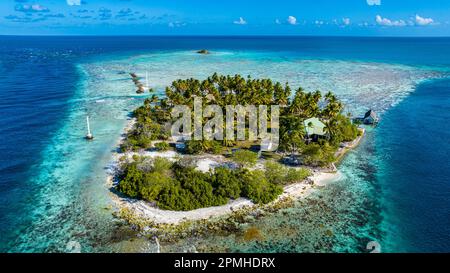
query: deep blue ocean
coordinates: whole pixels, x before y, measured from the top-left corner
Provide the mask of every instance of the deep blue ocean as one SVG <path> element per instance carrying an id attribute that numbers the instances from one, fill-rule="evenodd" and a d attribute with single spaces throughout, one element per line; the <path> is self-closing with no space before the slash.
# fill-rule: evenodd
<path id="1" fill-rule="evenodd" d="M 113 124 L 114 118 L 123 117 L 140 101 L 127 103 L 135 94 L 121 94 L 116 97 L 122 99 L 120 113 L 106 121 L 97 121 L 97 128 L 106 137 L 86 148 L 82 139 L 84 113 L 91 111 L 93 106 L 84 100 L 89 94 L 79 90 L 89 90 L 89 78 L 92 68 L 91 63 L 111 62 L 145 54 L 153 54 L 152 58 L 162 52 L 184 52 L 206 48 L 211 51 L 252 52 L 282 56 L 278 62 L 304 60 L 319 62 L 373 63 L 400 66 L 405 70 L 432 71 L 439 77 L 428 76 L 398 102 L 386 108 L 379 126 L 370 130 L 362 145 L 342 163 L 343 172 L 348 174 L 346 183 L 370 188 L 371 197 L 364 201 L 363 222 L 351 224 L 369 227 L 368 236 L 381 242 L 386 252 L 450 252 L 450 130 L 446 127 L 450 120 L 450 38 L 366 38 L 308 37 L 22 37 L 0 36 L 0 252 L 12 251 L 40 252 L 64 251 L 64 244 L 76 237 L 87 245 L 84 251 L 116 251 L 111 245 L 115 244 L 113 219 L 106 212 L 100 217 L 90 207 L 107 206 L 109 200 L 103 200 L 94 206 L 92 199 L 108 199 L 100 194 L 92 196 L 85 193 L 85 188 L 96 192 L 103 182 L 96 182 L 98 170 L 102 170 L 126 120 L 122 119 L 116 124 L 103 127 L 99 124 Z M 364 245 L 345 245 L 348 240 L 342 240 L 336 251 L 364 251 Z M 115 99 L 112 89 L 104 94 L 89 97 L 89 101 Z M 342 236 L 356 236 L 360 229 L 342 230 Z M 72 157 L 86 158 L 83 162 L 71 167 Z M 273 57 L 257 55 L 261 62 Z M 73 124 L 81 116 L 80 128 Z M 359 174 L 357 184 L 351 174 Z M 86 69 L 89 73 L 80 72 L 80 66 Z M 76 170 L 73 174 L 66 174 L 67 170 Z M 160 66 L 164 61 L 154 59 Z M 353 193 L 352 198 L 358 199 L 359 195 Z M 371 107 L 369 100 L 364 106 Z"/>

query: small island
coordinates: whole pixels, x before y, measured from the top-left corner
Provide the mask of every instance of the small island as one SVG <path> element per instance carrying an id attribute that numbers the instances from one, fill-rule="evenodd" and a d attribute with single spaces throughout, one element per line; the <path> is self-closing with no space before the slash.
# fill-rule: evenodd
<path id="1" fill-rule="evenodd" d="M 320 91 L 306 92 L 300 87 L 293 93 L 289 85 L 266 79 L 254 79 L 238 75 L 228 76 L 214 74 L 204 80 L 188 79 L 174 81 L 165 91 L 165 96 L 161 97 L 153 96 L 145 100 L 142 106 L 133 111 L 133 119 L 120 145 L 114 177 L 114 190 L 126 197 L 121 200 L 126 203 L 126 209 L 133 208 L 134 200 L 142 200 L 139 206 L 140 215 L 145 215 L 158 222 L 177 223 L 186 220 L 205 219 L 215 215 L 222 215 L 216 211 L 230 212 L 245 205 L 261 205 L 270 204 L 282 197 L 298 196 L 315 183 L 312 178 L 336 172 L 334 164 L 345 152 L 356 145 L 364 132 L 355 125 L 348 116 L 343 114 L 343 105 L 331 91 L 323 95 Z M 202 108 L 211 103 L 223 109 L 230 105 L 279 105 L 279 145 L 277 151 L 261 151 L 262 146 L 268 144 L 257 140 L 189 140 L 171 137 L 170 125 L 174 122 L 171 112 L 176 105 L 185 105 L 194 111 L 194 98 L 202 98 Z M 202 125 L 208 123 L 208 118 L 203 118 Z M 250 134 L 247 127 L 245 134 Z"/>
<path id="2" fill-rule="evenodd" d="M 210 52 L 209 51 L 205 49 L 200 49 L 202 50 L 198 50 L 197 53 L 200 54 L 210 54 Z"/>

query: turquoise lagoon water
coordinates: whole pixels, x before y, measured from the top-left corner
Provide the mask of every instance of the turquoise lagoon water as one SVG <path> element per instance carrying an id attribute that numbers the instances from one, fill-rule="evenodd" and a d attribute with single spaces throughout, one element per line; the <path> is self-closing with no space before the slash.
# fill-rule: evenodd
<path id="1" fill-rule="evenodd" d="M 334 91 L 345 103 L 347 111 L 359 116 L 370 107 L 383 115 L 380 127 L 371 129 L 359 147 L 348 155 L 339 167 L 344 177 L 317 191 L 311 198 L 298 201 L 294 207 L 252 221 L 248 225 L 258 227 L 265 239 L 261 242 L 244 242 L 240 233 L 187 239 L 176 244 L 163 245 L 163 251 L 183 251 L 193 245 L 200 251 L 315 252 L 364 252 L 369 241 L 379 241 L 383 251 L 445 251 L 450 249 L 449 226 L 447 222 L 450 175 L 447 169 L 449 152 L 448 131 L 440 125 L 449 121 L 448 104 L 450 85 L 445 79 L 448 75 L 448 39 L 279 38 L 194 37 L 174 38 L 140 37 L 107 38 L 78 37 L 82 42 L 76 47 L 69 38 L 2 37 L 0 64 L 1 109 L 8 115 L 2 115 L 2 150 L 0 192 L 1 230 L 0 249 L 4 251 L 49 252 L 67 251 L 68 242 L 78 242 L 83 251 L 153 251 L 154 242 L 138 239 L 110 215 L 113 209 L 109 190 L 105 183 L 107 170 L 113 150 L 133 108 L 143 101 L 144 95 L 137 95 L 127 72 L 135 72 L 142 76 L 149 72 L 149 82 L 159 95 L 174 79 L 191 77 L 204 78 L 214 73 L 250 75 L 254 77 L 265 77 L 309 90 Z M 84 140 L 86 115 L 90 115 L 95 140 L 89 143 Z M 214 54 L 198 55 L 193 50 L 206 47 Z"/>

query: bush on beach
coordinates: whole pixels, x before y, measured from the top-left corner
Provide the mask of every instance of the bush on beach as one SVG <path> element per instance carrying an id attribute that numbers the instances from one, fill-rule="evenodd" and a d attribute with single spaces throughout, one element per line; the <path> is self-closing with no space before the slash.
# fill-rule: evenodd
<path id="1" fill-rule="evenodd" d="M 301 181 L 305 179 L 312 174 L 310 172 L 307 168 L 288 168 L 277 162 L 273 161 L 265 161 L 265 175 L 269 182 L 274 184 L 283 185 L 290 184 Z"/>
<path id="2" fill-rule="evenodd" d="M 276 199 L 283 191 L 281 186 L 284 182 L 274 183 L 272 177 L 268 178 L 265 172 L 260 170 L 236 169 L 229 169 L 225 167 L 219 167 L 207 173 L 196 170 L 193 166 L 185 165 L 178 162 L 173 163 L 164 158 L 155 158 L 135 157 L 133 161 L 121 163 L 123 171 L 119 178 L 118 190 L 128 196 L 156 203 L 161 209 L 176 210 L 191 210 L 206 207 L 224 205 L 231 199 L 236 199 L 240 197 L 246 197 L 258 204 L 266 204 Z"/>
<path id="3" fill-rule="evenodd" d="M 170 147 L 170 146 L 167 142 L 163 141 L 164 142 L 159 142 L 154 145 L 157 150 L 160 151 L 167 151 Z"/>

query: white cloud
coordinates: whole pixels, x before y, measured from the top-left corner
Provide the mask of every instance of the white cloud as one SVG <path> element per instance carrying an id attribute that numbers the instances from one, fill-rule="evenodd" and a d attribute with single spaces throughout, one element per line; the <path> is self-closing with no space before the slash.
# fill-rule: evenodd
<path id="1" fill-rule="evenodd" d="M 242 17 L 240 17 L 239 20 L 233 22 L 234 24 L 243 25 L 247 24 L 246 20 Z"/>
<path id="2" fill-rule="evenodd" d="M 415 26 L 413 25 L 420 26 L 424 26 L 431 25 L 435 23 L 433 19 L 431 18 L 425 18 L 418 15 L 417 15 L 413 18 L 410 19 L 412 20 L 403 21 L 405 20 L 393 20 L 386 18 L 384 18 L 377 14 L 376 18 L 376 22 L 378 25 L 385 26 L 395 26 L 399 27 L 406 26 Z"/>
<path id="3" fill-rule="evenodd" d="M 343 18 L 342 21 L 345 26 L 346 24 L 346 26 L 351 24 L 351 22 L 350 18 Z"/>
<path id="4" fill-rule="evenodd" d="M 81 0 L 66 0 L 67 4 L 71 6 L 80 6 L 81 4 Z"/>
<path id="5" fill-rule="evenodd" d="M 391 20 L 387 18 L 383 18 L 379 15 L 377 15 L 376 18 L 376 22 L 378 25 L 385 26 L 406 26 L 407 24 L 405 21 L 401 20 Z"/>
<path id="6" fill-rule="evenodd" d="M 368 5 L 372 6 L 376 5 L 377 6 L 381 5 L 381 0 L 366 0 Z"/>
<path id="7" fill-rule="evenodd" d="M 296 25 L 297 24 L 297 20 L 296 17 L 292 16 L 289 16 L 287 20 L 288 23 L 292 25 Z"/>
<path id="8" fill-rule="evenodd" d="M 416 15 L 415 18 L 415 23 L 420 26 L 424 26 L 429 25 L 435 22 L 434 21 L 432 18 L 424 18 L 418 15 Z"/>
<path id="9" fill-rule="evenodd" d="M 48 11 L 48 8 L 42 6 L 38 4 L 34 4 L 31 6 L 32 10 L 40 12 L 38 11 Z"/>
<path id="10" fill-rule="evenodd" d="M 41 5 L 37 4 L 32 4 L 34 5 L 16 5 L 15 7 L 15 11 L 23 12 L 27 13 L 36 12 L 47 12 L 51 11 L 47 8 Z"/>

